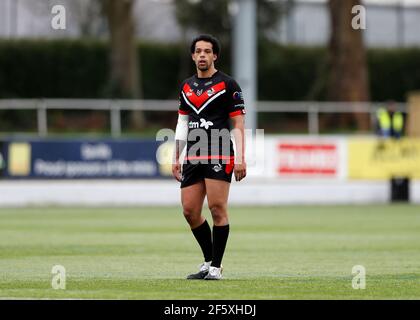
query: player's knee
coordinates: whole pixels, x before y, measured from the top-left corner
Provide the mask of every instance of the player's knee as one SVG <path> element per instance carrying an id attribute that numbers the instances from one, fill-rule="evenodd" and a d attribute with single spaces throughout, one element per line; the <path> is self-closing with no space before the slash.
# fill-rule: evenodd
<path id="1" fill-rule="evenodd" d="M 190 225 L 194 225 L 195 224 L 199 221 L 200 217 L 200 212 L 196 209 L 194 207 L 184 206 L 183 211 L 184 216 L 187 221 Z"/>
<path id="2" fill-rule="evenodd" d="M 216 223 L 226 219 L 227 217 L 226 206 L 223 204 L 217 203 L 209 206 L 213 219 Z"/>

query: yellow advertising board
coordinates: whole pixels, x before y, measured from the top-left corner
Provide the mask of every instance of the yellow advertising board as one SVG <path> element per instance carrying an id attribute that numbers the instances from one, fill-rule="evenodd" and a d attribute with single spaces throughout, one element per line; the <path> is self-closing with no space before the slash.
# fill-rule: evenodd
<path id="1" fill-rule="evenodd" d="M 420 139 L 412 138 L 404 138 L 399 140 L 391 139 L 373 139 L 353 138 L 348 140 L 348 175 L 349 179 L 388 179 L 394 176 L 404 176 L 416 179 L 420 179 Z"/>
<path id="2" fill-rule="evenodd" d="M 27 176 L 30 174 L 31 166 L 31 148 L 30 144 L 26 143 L 11 143 L 9 146 L 9 157 L 8 161 L 9 165 L 9 174 L 12 176 Z"/>

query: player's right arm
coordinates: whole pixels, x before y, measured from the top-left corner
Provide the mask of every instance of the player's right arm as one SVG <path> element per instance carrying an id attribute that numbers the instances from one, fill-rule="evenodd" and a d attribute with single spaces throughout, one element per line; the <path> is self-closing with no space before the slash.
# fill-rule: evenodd
<path id="1" fill-rule="evenodd" d="M 189 109 L 185 104 L 181 95 L 180 94 L 179 101 L 180 101 L 178 113 L 178 119 L 175 134 L 175 146 L 174 157 L 172 167 L 172 172 L 174 177 L 177 181 L 181 181 L 181 171 L 182 167 L 180 163 L 180 157 L 182 152 L 186 145 L 188 134 L 188 123 L 189 115 L 188 117 Z"/>
<path id="2" fill-rule="evenodd" d="M 175 145 L 174 160 L 172 166 L 172 173 L 176 180 L 181 181 L 181 171 L 180 156 L 186 144 L 188 132 L 188 115 L 178 114 L 178 120 L 176 128 L 175 137 Z"/>

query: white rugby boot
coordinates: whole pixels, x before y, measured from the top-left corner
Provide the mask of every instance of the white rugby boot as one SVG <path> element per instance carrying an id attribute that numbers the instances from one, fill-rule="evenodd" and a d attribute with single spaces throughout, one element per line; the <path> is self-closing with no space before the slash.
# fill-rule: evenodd
<path id="1" fill-rule="evenodd" d="M 210 266 L 209 269 L 208 274 L 203 278 L 206 280 L 218 280 L 222 279 L 222 275 L 223 267 L 221 264 L 220 268 Z"/>
<path id="2" fill-rule="evenodd" d="M 192 280 L 195 279 L 204 279 L 207 274 L 209 273 L 209 269 L 211 264 L 211 260 L 210 262 L 205 262 L 200 265 L 200 268 L 198 273 L 188 275 L 187 278 L 188 279 Z"/>

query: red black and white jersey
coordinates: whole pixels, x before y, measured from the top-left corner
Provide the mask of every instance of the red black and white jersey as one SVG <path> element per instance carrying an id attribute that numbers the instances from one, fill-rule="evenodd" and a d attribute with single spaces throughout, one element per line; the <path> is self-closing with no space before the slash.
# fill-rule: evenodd
<path id="1" fill-rule="evenodd" d="M 233 149 L 229 134 L 229 140 L 220 138 L 217 143 L 212 142 L 212 135 L 219 134 L 227 135 L 231 128 L 230 118 L 245 114 L 245 109 L 242 91 L 240 87 L 234 79 L 218 70 L 212 77 L 206 78 L 198 78 L 196 74 L 182 82 L 179 100 L 179 113 L 185 115 L 189 116 L 188 123 L 189 133 L 195 129 L 199 129 L 207 134 L 208 144 L 209 148 L 207 154 L 201 155 L 197 152 L 197 156 L 210 158 L 224 156 L 233 156 Z M 192 141 L 188 138 L 187 151 L 200 140 Z M 228 141 L 229 146 L 222 144 L 222 141 Z"/>

